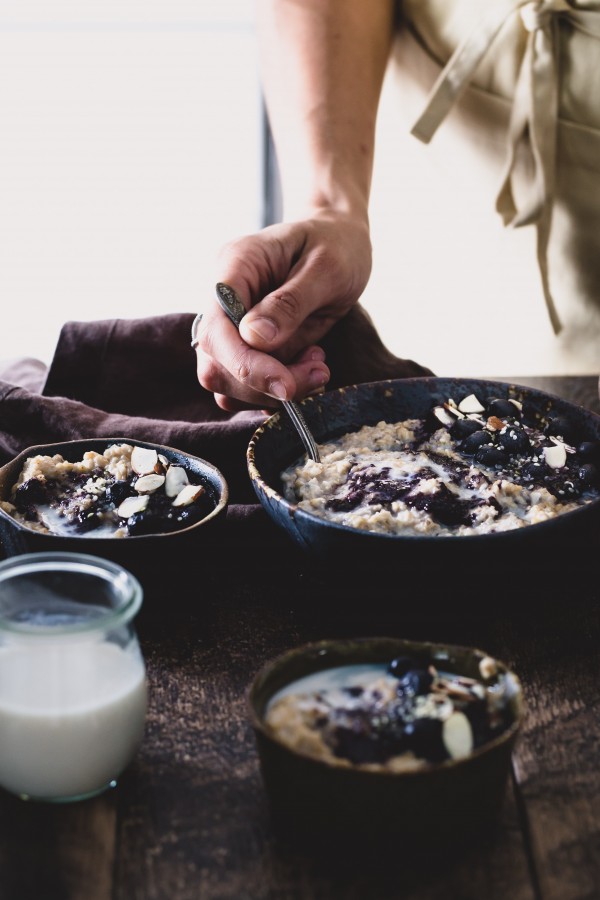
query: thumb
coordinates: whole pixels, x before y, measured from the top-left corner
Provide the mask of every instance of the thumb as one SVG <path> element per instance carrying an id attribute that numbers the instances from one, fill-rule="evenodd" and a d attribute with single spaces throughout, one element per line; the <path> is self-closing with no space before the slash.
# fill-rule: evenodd
<path id="1" fill-rule="evenodd" d="M 310 344 L 315 336 L 306 331 L 305 324 L 308 317 L 319 308 L 323 295 L 321 289 L 319 297 L 310 285 L 311 279 L 295 278 L 268 294 L 247 312 L 240 325 L 240 332 L 245 342 L 256 349 L 271 353 L 290 342 L 295 343 L 299 332 L 303 333 L 301 344 Z"/>

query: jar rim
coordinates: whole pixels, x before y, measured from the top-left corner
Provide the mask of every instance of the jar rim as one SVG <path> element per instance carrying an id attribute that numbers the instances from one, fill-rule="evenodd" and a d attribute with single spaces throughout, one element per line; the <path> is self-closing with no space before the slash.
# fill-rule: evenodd
<path id="1" fill-rule="evenodd" d="M 63 622 L 59 625 L 46 625 L 37 623 L 14 621 L 0 611 L 0 632 L 11 633 L 30 638 L 77 634 L 110 629 L 131 621 L 139 611 L 143 598 L 143 590 L 140 582 L 131 572 L 115 562 L 98 556 L 73 552 L 48 551 L 22 554 L 0 561 L 0 585 L 20 575 L 47 572 L 61 572 L 94 575 L 114 585 L 121 601 L 118 607 L 112 609 L 108 607 L 97 618 L 69 623 Z"/>

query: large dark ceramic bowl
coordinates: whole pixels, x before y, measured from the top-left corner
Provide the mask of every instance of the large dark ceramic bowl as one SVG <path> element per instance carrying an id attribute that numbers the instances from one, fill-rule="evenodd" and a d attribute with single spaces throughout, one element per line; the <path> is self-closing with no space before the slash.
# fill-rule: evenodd
<path id="1" fill-rule="evenodd" d="M 600 499 L 544 522 L 502 532 L 462 536 L 385 534 L 374 533 L 330 522 L 299 508 L 283 496 L 281 471 L 302 456 L 302 447 L 294 426 L 284 412 L 277 412 L 253 434 L 247 450 L 247 466 L 255 492 L 268 515 L 299 546 L 315 557 L 328 563 L 337 562 L 346 570 L 389 564 L 394 566 L 444 558 L 455 565 L 468 564 L 491 553 L 498 560 L 515 549 L 523 559 L 523 549 L 533 556 L 541 550 L 548 562 L 551 547 L 557 549 L 563 558 L 580 551 L 587 556 L 600 550 Z M 322 443 L 381 420 L 391 423 L 414 417 L 425 418 L 434 405 L 474 393 L 483 403 L 495 397 L 512 398 L 523 404 L 525 422 L 542 426 L 550 417 L 565 416 L 581 440 L 600 440 L 600 416 L 590 411 L 542 391 L 518 385 L 489 380 L 424 377 L 361 384 L 340 389 L 307 399 L 301 405 L 303 414 L 317 442 Z"/>
<path id="2" fill-rule="evenodd" d="M 300 646 L 267 663 L 256 675 L 247 693 L 249 714 L 255 736 L 261 769 L 274 828 L 286 838 L 306 842 L 316 847 L 340 849 L 345 852 L 391 846 L 398 856 L 409 846 L 430 851 L 459 844 L 468 845 L 482 835 L 493 833 L 503 806 L 511 755 L 524 715 L 523 696 L 519 678 L 497 659 L 496 670 L 507 680 L 508 712 L 505 730 L 463 758 L 441 761 L 413 771 L 392 772 L 340 766 L 290 747 L 264 719 L 269 702 L 283 687 L 305 676 L 338 666 L 388 662 L 398 657 L 416 657 L 424 665 L 431 662 L 438 670 L 482 680 L 478 664 L 487 654 L 475 648 L 379 637 L 338 640 L 326 640 Z"/>
<path id="3" fill-rule="evenodd" d="M 185 468 L 193 480 L 203 485 L 205 489 L 206 514 L 193 524 L 175 531 L 115 537 L 93 537 L 93 531 L 79 535 L 60 535 L 39 532 L 18 521 L 0 507 L 0 546 L 5 556 L 34 552 L 59 551 L 81 552 L 110 559 L 133 572 L 147 585 L 152 577 L 164 575 L 174 580 L 177 570 L 175 566 L 188 564 L 194 553 L 207 545 L 225 520 L 229 499 L 227 481 L 215 465 L 201 458 L 167 446 L 125 437 L 83 439 L 33 446 L 25 449 L 9 462 L 0 468 L 0 500 L 10 500 L 10 493 L 27 458 L 36 455 L 59 455 L 71 462 L 80 461 L 87 450 L 101 453 L 112 444 L 128 444 L 139 447 L 154 449 L 171 463 Z"/>

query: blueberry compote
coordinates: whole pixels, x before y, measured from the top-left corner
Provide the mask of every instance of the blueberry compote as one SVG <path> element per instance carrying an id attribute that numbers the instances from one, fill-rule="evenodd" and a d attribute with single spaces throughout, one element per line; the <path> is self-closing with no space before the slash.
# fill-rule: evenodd
<path id="1" fill-rule="evenodd" d="M 388 663 L 344 666 L 326 670 L 296 681 L 278 693 L 267 707 L 266 722 L 284 743 L 299 751 L 340 765 L 365 767 L 393 771 L 403 771 L 465 757 L 503 732 L 512 722 L 510 707 L 511 685 L 509 673 L 500 672 L 495 661 L 489 657 L 480 658 L 480 679 L 450 673 L 430 662 L 408 657 L 398 657 Z"/>
<path id="2" fill-rule="evenodd" d="M 520 401 L 498 397 L 482 402 L 472 393 L 458 402 L 451 400 L 435 406 L 424 419 L 415 419 L 393 424 L 381 422 L 322 446 L 320 465 L 311 462 L 290 468 L 282 473 L 285 495 L 303 509 L 343 525 L 386 533 L 458 535 L 504 531 L 544 521 L 600 498 L 600 440 L 583 435 L 566 417 L 549 415 L 542 422 L 527 417 Z"/>

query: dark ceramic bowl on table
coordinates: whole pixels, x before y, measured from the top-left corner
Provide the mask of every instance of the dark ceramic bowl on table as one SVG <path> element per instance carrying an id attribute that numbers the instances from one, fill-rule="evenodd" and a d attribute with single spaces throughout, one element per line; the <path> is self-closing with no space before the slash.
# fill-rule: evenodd
<path id="1" fill-rule="evenodd" d="M 326 853 L 331 849 L 343 852 L 391 851 L 399 858 L 407 849 L 425 851 L 433 857 L 437 851 L 469 846 L 496 829 L 504 802 L 512 752 L 524 718 L 524 701 L 519 679 L 505 664 L 476 648 L 380 637 L 316 641 L 293 649 L 262 666 L 247 691 L 247 705 L 256 740 L 261 771 L 274 829 L 286 839 L 303 842 Z M 293 730 L 282 733 L 282 717 L 270 719 L 273 701 L 301 679 L 345 667 L 374 665 L 395 673 L 390 679 L 399 696 L 399 705 L 375 709 L 369 727 L 355 706 L 360 703 L 360 688 L 338 687 L 338 702 L 352 707 L 344 724 L 338 709 L 332 716 L 334 728 L 324 724 L 328 713 L 320 711 L 318 723 L 334 751 L 326 758 L 320 756 L 313 742 L 294 743 Z M 474 722 L 494 695 L 501 715 L 490 732 L 460 747 L 460 739 L 450 752 L 439 737 L 440 729 L 433 729 L 434 737 L 414 752 L 416 728 L 401 703 L 410 700 L 415 671 L 420 676 L 432 666 L 444 678 L 460 676 L 469 688 L 479 682 L 480 699 L 467 698 L 467 715 L 455 712 L 458 723 Z M 388 757 L 408 752 L 407 761 L 388 766 Z M 427 757 L 414 766 L 414 754 Z M 449 720 L 448 708 L 439 712 Z"/>
<path id="2" fill-rule="evenodd" d="M 36 456 L 51 457 L 58 455 L 70 463 L 79 463 L 87 451 L 103 455 L 107 448 L 124 444 L 136 448 L 141 461 L 157 458 L 159 488 L 150 483 L 150 491 L 137 492 L 133 484 L 143 473 L 144 464 L 138 465 L 139 473 L 132 472 L 124 492 L 116 491 L 108 508 L 120 508 L 126 516 L 120 518 L 121 536 L 113 536 L 94 527 L 93 516 L 88 526 L 85 520 L 66 528 L 60 526 L 60 534 L 37 530 L 33 523 L 17 519 L 5 508 L 0 507 L 0 545 L 5 556 L 34 552 L 59 551 L 79 552 L 106 558 L 118 563 L 139 577 L 146 588 L 164 579 L 175 583 L 178 571 L 188 571 L 190 558 L 197 559 L 204 549 L 209 557 L 211 542 L 217 537 L 226 517 L 229 500 L 228 484 L 219 469 L 209 461 L 171 447 L 126 437 L 88 438 L 34 446 L 25 449 L 0 469 L 0 501 L 14 502 L 13 487 L 17 482 L 26 460 Z M 161 513 L 151 513 L 157 500 L 153 499 L 146 510 L 136 510 L 137 500 L 146 493 L 160 497 Z M 179 494 L 180 505 L 171 506 L 180 490 L 185 488 L 184 494 Z M 171 470 L 168 496 L 165 485 L 168 470 Z M 128 496 L 133 499 L 127 508 L 121 505 Z"/>
<path id="3" fill-rule="evenodd" d="M 340 571 L 376 571 L 378 566 L 390 566 L 397 571 L 399 566 L 446 561 L 457 573 L 460 567 L 490 558 L 506 567 L 520 560 L 533 559 L 541 553 L 547 567 L 580 553 L 584 561 L 600 549 L 600 492 L 591 501 L 571 511 L 537 523 L 502 531 L 455 535 L 442 534 L 380 533 L 333 522 L 299 507 L 298 503 L 285 497 L 281 472 L 302 457 L 302 448 L 293 425 L 281 411 L 271 416 L 254 434 L 247 449 L 247 466 L 254 489 L 263 507 L 276 525 L 287 533 L 294 543 L 320 562 L 338 565 Z M 361 384 L 335 390 L 306 399 L 301 404 L 303 415 L 319 445 L 380 422 L 394 423 L 414 418 L 425 419 L 451 398 L 457 403 L 473 394 L 485 408 L 494 399 L 511 399 L 521 405 L 523 422 L 539 429 L 547 429 L 550 420 L 567 420 L 570 439 L 578 446 L 585 443 L 594 458 L 593 462 L 581 459 L 596 472 L 594 492 L 600 487 L 597 474 L 600 469 L 600 416 L 553 395 L 529 387 L 491 380 L 424 377 Z"/>

